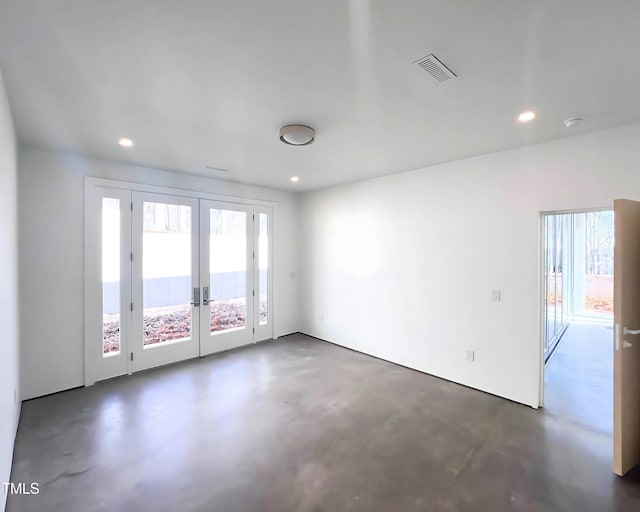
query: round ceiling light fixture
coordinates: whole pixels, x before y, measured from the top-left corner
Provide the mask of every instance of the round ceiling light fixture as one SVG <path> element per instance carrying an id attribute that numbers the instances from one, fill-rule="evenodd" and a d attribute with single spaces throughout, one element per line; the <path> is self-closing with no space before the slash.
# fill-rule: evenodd
<path id="1" fill-rule="evenodd" d="M 315 130 L 309 126 L 292 124 L 292 125 L 283 126 L 280 130 L 280 140 L 284 143 L 289 145 L 300 146 L 308 145 L 314 142 L 315 138 Z"/>
<path id="2" fill-rule="evenodd" d="M 564 125 L 568 128 L 570 128 L 577 125 L 583 121 L 584 121 L 584 117 L 578 116 L 575 117 L 569 118 L 563 121 Z"/>

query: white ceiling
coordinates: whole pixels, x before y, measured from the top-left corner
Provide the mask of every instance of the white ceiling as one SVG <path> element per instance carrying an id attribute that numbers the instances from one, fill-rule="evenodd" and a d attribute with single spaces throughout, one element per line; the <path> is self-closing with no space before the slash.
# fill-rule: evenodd
<path id="1" fill-rule="evenodd" d="M 640 4 L 637 0 L 480 0 L 268 0 L 107 0 L 1 0 L 0 5 L 0 60 L 21 143 L 61 149 L 106 159 L 210 175 L 230 180 L 293 190 L 307 190 L 420 167 L 640 120 L 640 68 L 638 64 Z M 290 148 L 277 139 L 280 126 L 296 122 L 310 125 L 318 131 L 314 145 Z M 412 62 L 433 52 L 461 78 L 439 85 Z M 531 125 L 517 125 L 514 117 L 524 109 L 534 109 L 539 117 Z M 561 121 L 577 114 L 588 118 L 580 128 L 566 129 Z M 116 142 L 123 135 L 135 141 L 134 149 L 122 149 Z M 207 165 L 230 170 L 226 175 L 205 169 Z M 288 182 L 291 175 L 301 176 L 298 184 Z"/>

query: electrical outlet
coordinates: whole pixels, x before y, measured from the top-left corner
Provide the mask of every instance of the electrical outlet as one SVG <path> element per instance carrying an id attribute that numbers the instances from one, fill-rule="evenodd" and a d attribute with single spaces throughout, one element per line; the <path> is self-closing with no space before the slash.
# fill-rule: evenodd
<path id="1" fill-rule="evenodd" d="M 494 302 L 500 302 L 501 300 L 501 291 L 499 290 L 492 290 L 491 295 L 491 300 Z"/>
<path id="2" fill-rule="evenodd" d="M 473 350 L 467 350 L 466 355 L 466 360 L 472 362 L 475 360 L 475 354 Z"/>

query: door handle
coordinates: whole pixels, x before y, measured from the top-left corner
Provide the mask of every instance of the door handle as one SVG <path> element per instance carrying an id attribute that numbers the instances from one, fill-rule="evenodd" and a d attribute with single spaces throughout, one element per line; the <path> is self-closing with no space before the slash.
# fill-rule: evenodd
<path id="1" fill-rule="evenodd" d="M 200 306 L 200 291 L 199 287 L 194 287 L 193 290 L 193 300 L 190 304 L 196 307 Z"/>
<path id="2" fill-rule="evenodd" d="M 640 329 L 635 330 L 629 329 L 625 326 L 623 329 L 623 335 L 639 335 L 640 333 Z M 630 348 L 634 345 L 625 339 L 623 339 L 623 349 Z M 616 350 L 619 350 L 619 341 L 620 340 L 616 339 Z"/>
<path id="3" fill-rule="evenodd" d="M 203 288 L 203 305 L 207 305 L 211 302 L 213 302 L 213 300 L 210 300 L 209 295 L 209 288 L 210 287 L 206 286 L 204 287 Z"/>

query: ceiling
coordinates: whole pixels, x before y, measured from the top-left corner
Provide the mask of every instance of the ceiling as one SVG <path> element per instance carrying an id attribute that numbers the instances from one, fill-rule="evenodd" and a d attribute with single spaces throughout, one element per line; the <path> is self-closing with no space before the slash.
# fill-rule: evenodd
<path id="1" fill-rule="evenodd" d="M 308 190 L 412 169 L 504 149 L 640 120 L 640 67 L 638 63 L 640 2 L 632 0 L 576 0 L 485 0 L 481 2 L 466 0 L 270 0 L 108 0 L 0 0 L 0 62 L 21 143 L 64 150 L 100 158 L 290 190 Z M 279 127 L 292 123 L 308 124 L 317 130 L 316 143 L 303 147 L 290 147 L 279 142 Z M 433 52 L 460 77 L 440 85 L 413 62 Z M 534 109 L 538 119 L 525 126 L 514 121 L 520 111 Z M 581 126 L 567 129 L 561 121 L 577 114 L 587 118 Z M 116 144 L 120 137 L 131 137 L 135 147 L 127 149 Z M 206 166 L 227 169 L 227 173 L 207 170 Z M 301 178 L 295 185 L 288 180 L 294 174 Z"/>

